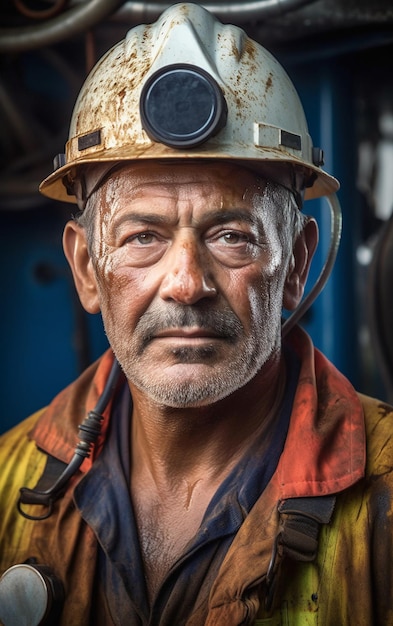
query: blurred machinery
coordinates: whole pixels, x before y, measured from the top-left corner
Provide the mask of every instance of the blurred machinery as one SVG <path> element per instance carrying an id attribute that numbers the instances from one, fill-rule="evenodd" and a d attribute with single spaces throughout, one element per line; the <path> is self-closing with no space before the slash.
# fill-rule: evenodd
<path id="1" fill-rule="evenodd" d="M 136 23 L 153 21 L 170 2 L 151 2 L 112 0 L 3 0 L 0 9 L 0 208 L 1 310 L 0 343 L 2 349 L 1 386 L 2 408 L 0 430 L 4 430 L 46 403 L 104 350 L 107 344 L 99 316 L 89 317 L 81 310 L 61 248 L 62 229 L 73 208 L 52 203 L 38 194 L 38 184 L 52 169 L 52 156 L 63 151 L 72 107 L 82 82 L 97 59 Z M 304 104 L 314 142 L 325 149 L 328 168 L 341 182 L 340 198 L 344 214 L 343 239 L 336 266 L 327 286 L 302 322 L 316 343 L 359 389 L 393 401 L 393 336 L 389 321 L 393 318 L 393 300 L 390 296 L 392 245 L 386 242 L 393 206 L 393 7 L 390 0 L 267 0 L 222 2 L 201 2 L 223 21 L 236 23 L 275 54 L 293 79 Z M 321 201 L 314 201 L 306 208 L 318 218 L 321 231 L 320 251 L 315 262 L 315 274 L 319 273 L 329 241 L 329 215 Z"/>

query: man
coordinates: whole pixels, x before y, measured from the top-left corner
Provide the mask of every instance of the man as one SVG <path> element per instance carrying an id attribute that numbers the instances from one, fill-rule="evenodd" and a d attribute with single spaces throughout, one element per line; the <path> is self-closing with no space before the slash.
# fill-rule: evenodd
<path id="1" fill-rule="evenodd" d="M 54 623 L 65 625 L 221 625 L 260 624 L 393 625 L 392 547 L 391 408 L 357 394 L 348 381 L 320 354 L 300 327 L 283 334 L 281 309 L 295 310 L 301 300 L 317 238 L 316 222 L 300 213 L 303 198 L 333 193 L 339 184 L 320 168 L 319 150 L 313 149 L 299 100 L 283 70 L 269 54 L 233 26 L 223 26 L 198 5 L 177 5 L 167 10 L 156 24 L 136 28 L 106 55 L 87 80 L 75 107 L 66 157 L 42 185 L 42 192 L 54 198 L 76 201 L 81 212 L 65 226 L 63 244 L 81 302 L 89 313 L 101 312 L 111 349 L 51 404 L 2 438 L 1 569 L 8 599 L 26 574 L 26 568 L 6 569 L 27 562 L 29 577 L 34 570 L 51 580 L 64 604 Z M 81 422 L 81 443 L 73 455 Z M 22 609 L 13 605 L 6 615 Z M 117 361 L 123 373 L 116 377 Z"/>

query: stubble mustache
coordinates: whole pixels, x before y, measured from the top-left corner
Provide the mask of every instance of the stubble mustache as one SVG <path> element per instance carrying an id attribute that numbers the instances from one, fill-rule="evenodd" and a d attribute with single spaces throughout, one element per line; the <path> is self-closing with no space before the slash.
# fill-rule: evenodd
<path id="1" fill-rule="evenodd" d="M 185 307 L 174 304 L 168 304 L 163 308 L 152 308 L 146 311 L 140 318 L 133 333 L 138 337 L 142 352 L 152 339 L 158 334 L 174 328 L 199 328 L 210 333 L 215 336 L 225 339 L 233 344 L 243 332 L 243 326 L 236 314 L 229 308 L 219 309 L 206 306 L 196 306 L 188 305 Z"/>

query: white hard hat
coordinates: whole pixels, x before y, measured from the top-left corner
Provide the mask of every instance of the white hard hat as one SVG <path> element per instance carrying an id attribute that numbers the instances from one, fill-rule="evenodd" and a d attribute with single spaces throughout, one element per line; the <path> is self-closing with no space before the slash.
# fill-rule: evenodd
<path id="1" fill-rule="evenodd" d="M 276 59 L 263 47 L 251 39 L 239 27 L 223 24 L 201 6 L 194 4 L 176 4 L 166 10 L 154 24 L 137 26 L 129 31 L 126 37 L 102 57 L 90 74 L 81 90 L 73 112 L 65 154 L 56 163 L 57 169 L 41 183 L 40 190 L 45 196 L 62 201 L 75 202 L 72 181 L 78 178 L 82 166 L 93 163 L 109 164 L 146 159 L 197 159 L 234 160 L 262 171 L 292 165 L 295 171 L 304 174 L 306 199 L 333 194 L 339 187 L 337 180 L 322 170 L 322 150 L 313 147 L 302 105 L 291 80 Z"/>

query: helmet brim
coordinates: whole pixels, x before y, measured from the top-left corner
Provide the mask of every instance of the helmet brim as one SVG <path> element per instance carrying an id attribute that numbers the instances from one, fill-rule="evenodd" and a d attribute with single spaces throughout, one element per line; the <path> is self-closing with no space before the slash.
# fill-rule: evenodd
<path id="1" fill-rule="evenodd" d="M 199 160 L 235 161 L 262 173 L 268 164 L 270 170 L 274 167 L 279 168 L 289 164 L 304 172 L 306 182 L 305 201 L 333 194 L 339 189 L 340 185 L 337 179 L 327 173 L 319 167 L 306 164 L 291 154 L 285 157 L 282 152 L 272 149 L 261 150 L 258 159 L 246 156 L 240 151 L 236 154 L 232 153 L 225 153 L 221 148 L 214 156 L 211 149 L 207 150 L 202 147 L 198 149 L 179 154 L 174 152 L 174 150 L 159 144 L 153 144 L 151 152 L 143 150 L 143 160 L 161 160 L 166 159 L 182 161 L 186 159 Z M 66 182 L 72 170 L 73 177 L 78 176 L 78 171 L 90 164 L 100 163 L 135 162 L 141 159 L 141 154 L 128 150 L 123 148 L 105 151 L 105 155 L 96 153 L 69 164 L 64 165 L 44 179 L 40 185 L 39 190 L 43 195 L 51 199 L 68 203 L 78 202 Z"/>

